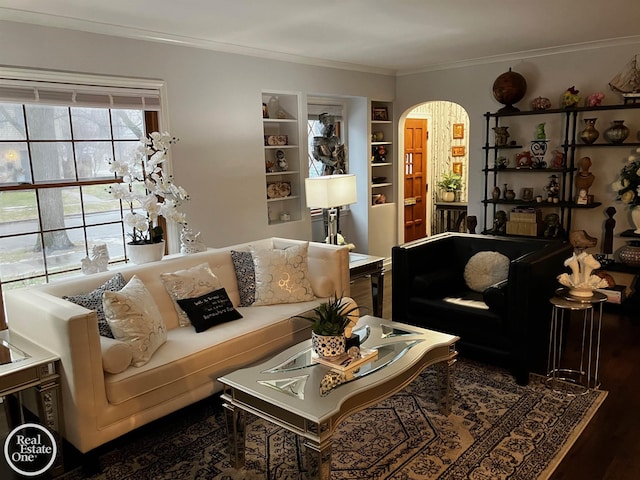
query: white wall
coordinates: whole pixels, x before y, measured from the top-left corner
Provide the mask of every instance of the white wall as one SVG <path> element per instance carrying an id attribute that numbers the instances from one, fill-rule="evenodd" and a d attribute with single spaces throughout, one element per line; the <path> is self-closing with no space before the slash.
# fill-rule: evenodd
<path id="1" fill-rule="evenodd" d="M 610 91 L 607 85 L 611 78 L 626 65 L 633 55 L 640 52 L 640 43 L 528 58 L 518 62 L 488 64 L 402 76 L 397 78 L 395 111 L 403 112 L 422 102 L 441 100 L 454 102 L 462 106 L 469 114 L 469 215 L 478 215 L 478 226 L 482 227 L 483 209 L 481 202 L 484 187 L 482 169 L 484 162 L 485 120 L 483 116 L 486 112 L 494 112 L 503 106 L 493 98 L 492 85 L 497 77 L 511 68 L 526 78 L 528 86 L 526 96 L 516 105 L 522 110 L 531 110 L 530 103 L 537 96 L 549 97 L 557 109 L 562 93 L 574 84 L 584 99 L 593 92 L 602 91 L 606 95 L 603 104 L 622 104 L 621 96 Z M 614 250 L 625 244 L 625 239 L 616 235 L 632 227 L 628 209 L 615 200 L 615 194 L 610 187 L 631 150 L 621 147 L 603 149 L 592 149 L 589 153 L 593 161 L 592 171 L 597 178 L 589 192 L 595 194 L 595 201 L 602 202 L 602 206 L 594 209 L 574 211 L 573 229 L 584 229 L 590 234 L 598 237 L 599 243 L 595 251 L 600 251 L 606 208 L 613 205 L 617 209 Z M 639 141 L 640 115 L 634 114 L 634 121 L 625 121 L 631 130 L 629 141 Z M 615 117 L 615 113 L 593 115 L 600 117 L 596 125 L 601 134 Z M 529 185 L 515 185 L 521 178 L 512 180 L 517 189 Z M 519 138 L 523 142 L 527 142 L 534 138 L 532 132 L 529 138 Z M 550 150 L 556 147 L 550 144 Z"/>
<path id="2" fill-rule="evenodd" d="M 293 91 L 302 93 L 381 98 L 393 98 L 395 82 L 394 77 L 288 63 L 185 47 L 105 36 L 17 23 L 0 21 L 0 65 L 121 76 L 161 79 L 167 83 L 169 108 L 169 130 L 181 140 L 172 150 L 173 166 L 176 183 L 187 189 L 193 199 L 185 204 L 189 224 L 209 246 L 220 246 L 276 235 L 307 239 L 311 237 L 311 226 L 308 217 L 302 222 L 293 222 L 278 227 L 268 226 L 265 202 L 264 165 L 262 138 L 261 90 Z M 364 157 L 349 159 L 351 163 L 369 160 Z"/>

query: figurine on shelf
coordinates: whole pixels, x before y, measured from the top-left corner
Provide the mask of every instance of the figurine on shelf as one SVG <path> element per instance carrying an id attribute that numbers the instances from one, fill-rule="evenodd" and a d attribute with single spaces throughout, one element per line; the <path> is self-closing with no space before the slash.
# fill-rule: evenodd
<path id="1" fill-rule="evenodd" d="M 495 146 L 506 146 L 510 135 L 508 131 L 509 126 L 500 126 L 496 127 L 492 127 L 495 133 Z"/>
<path id="2" fill-rule="evenodd" d="M 604 93 L 600 92 L 597 92 L 590 95 L 587 100 L 587 104 L 589 107 L 600 106 L 605 96 Z"/>
<path id="3" fill-rule="evenodd" d="M 549 183 L 545 187 L 547 194 L 547 201 L 557 203 L 558 201 L 560 186 L 557 179 L 557 175 L 554 174 L 549 177 L 550 179 Z"/>
<path id="4" fill-rule="evenodd" d="M 280 171 L 287 171 L 288 167 L 288 163 L 286 159 L 285 153 L 282 149 L 277 149 L 275 153 L 276 162 Z"/>
<path id="5" fill-rule="evenodd" d="M 569 287 L 571 295 L 582 297 L 589 297 L 593 295 L 593 290 L 607 287 L 609 283 L 606 279 L 591 273 L 602 265 L 590 254 L 587 254 L 585 249 L 593 247 L 597 244 L 597 239 L 588 235 L 584 230 L 570 231 L 569 241 L 574 248 L 574 254 L 569 258 L 565 260 L 564 265 L 570 268 L 571 274 L 564 273 L 558 276 L 558 281 L 563 285 Z"/>
<path id="6" fill-rule="evenodd" d="M 376 147 L 374 147 L 373 158 L 373 163 L 385 163 L 386 161 L 386 153 L 387 155 L 386 149 L 384 145 L 380 145 Z"/>
<path id="7" fill-rule="evenodd" d="M 502 210 L 496 211 L 493 225 L 493 229 L 494 233 L 501 234 L 507 233 L 506 232 L 507 215 L 506 212 Z"/>
<path id="8" fill-rule="evenodd" d="M 579 170 L 575 178 L 575 184 L 579 194 L 576 203 L 581 204 L 588 204 L 588 192 L 590 188 L 595 180 L 595 177 L 589 170 L 592 164 L 590 157 L 584 156 L 578 162 L 578 166 Z"/>
<path id="9" fill-rule="evenodd" d="M 580 90 L 576 90 L 574 85 L 565 91 L 562 96 L 562 106 L 565 108 L 571 108 L 576 106 L 580 102 L 581 98 L 578 94 Z"/>
<path id="10" fill-rule="evenodd" d="M 535 139 L 538 140 L 546 140 L 545 125 L 544 121 L 536 126 L 536 134 Z"/>
<path id="11" fill-rule="evenodd" d="M 558 150 L 554 150 L 552 153 L 553 157 L 551 164 L 553 169 L 560 169 L 564 168 L 566 164 L 565 161 L 565 157 L 564 153 Z"/>
<path id="12" fill-rule="evenodd" d="M 525 168 L 532 168 L 533 164 L 533 159 L 530 151 L 524 151 L 516 154 L 516 169 Z"/>
<path id="13" fill-rule="evenodd" d="M 315 160 L 324 163 L 323 175 L 331 175 L 335 173 L 344 173 L 345 169 L 346 156 L 344 148 L 337 148 L 341 146 L 339 137 L 335 136 L 335 117 L 326 113 L 319 114 L 320 123 L 322 124 L 322 136 L 315 136 L 313 142 L 313 156 Z"/>
<path id="14" fill-rule="evenodd" d="M 550 213 L 545 216 L 544 221 L 545 225 L 545 229 L 542 235 L 547 238 L 561 238 L 564 234 L 564 230 L 560 222 L 560 218 L 558 214 L 554 213 Z"/>

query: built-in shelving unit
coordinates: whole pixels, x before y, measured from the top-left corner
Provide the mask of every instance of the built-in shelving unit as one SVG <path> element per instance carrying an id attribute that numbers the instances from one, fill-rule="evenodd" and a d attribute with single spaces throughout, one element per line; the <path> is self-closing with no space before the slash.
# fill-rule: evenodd
<path id="1" fill-rule="evenodd" d="M 302 183 L 304 178 L 301 174 L 302 150 L 300 146 L 301 128 L 299 119 L 301 106 L 300 95 L 296 93 L 270 92 L 262 92 L 262 99 L 264 147 L 265 183 L 265 193 L 268 221 L 269 225 L 273 225 L 301 220 L 303 203 L 302 198 L 303 192 Z M 278 159 L 284 157 L 286 163 L 286 168 L 279 164 Z M 273 108 L 277 99 L 277 108 Z"/>
<path id="2" fill-rule="evenodd" d="M 559 109 L 553 109 L 530 111 L 485 113 L 486 129 L 484 150 L 485 154 L 484 175 L 484 233 L 493 233 L 492 224 L 500 205 L 526 207 L 532 207 L 557 212 L 565 232 L 570 232 L 574 211 L 596 208 L 602 204 L 596 200 L 585 204 L 577 203 L 574 185 L 574 176 L 578 159 L 589 154 L 589 149 L 617 148 L 622 147 L 630 148 L 640 146 L 631 134 L 624 143 L 616 144 L 607 142 L 603 134 L 608 127 L 606 123 L 598 127 L 600 135 L 595 143 L 585 144 L 580 139 L 584 119 L 600 114 L 607 120 L 619 119 L 639 121 L 640 104 L 629 104 Z M 542 202 L 519 198 L 508 200 L 502 195 L 496 199 L 492 198 L 490 190 L 507 182 L 514 190 L 518 187 L 527 187 L 536 176 L 545 175 L 557 175 L 560 188 L 557 202 L 549 202 L 544 197 Z M 546 164 L 543 168 L 518 168 L 513 162 L 505 168 L 497 166 L 499 157 L 513 155 L 519 151 L 529 150 L 526 139 L 534 143 L 533 132 L 536 123 L 544 123 L 549 126 L 552 133 L 547 132 L 549 149 L 544 157 Z M 509 126 L 511 137 L 517 139 L 504 145 L 495 145 L 493 138 L 493 127 Z M 561 152 L 565 160 L 562 166 L 553 168 L 550 153 L 553 149 Z M 595 150 L 600 154 L 603 150 Z M 615 112 L 615 119 L 611 116 Z"/>

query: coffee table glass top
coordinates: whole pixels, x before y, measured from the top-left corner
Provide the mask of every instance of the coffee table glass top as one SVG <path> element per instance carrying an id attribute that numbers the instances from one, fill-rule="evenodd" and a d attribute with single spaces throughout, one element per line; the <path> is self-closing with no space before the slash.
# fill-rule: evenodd
<path id="1" fill-rule="evenodd" d="M 397 323 L 371 316 L 363 316 L 353 331 L 360 337 L 362 347 L 379 350 L 376 358 L 344 372 L 315 362 L 310 340 L 293 346 L 271 359 L 261 364 L 238 370 L 221 378 L 221 382 L 235 389 L 306 418 L 316 420 L 335 411 L 346 398 L 383 382 L 389 377 L 407 369 L 420 360 L 426 350 L 439 346 L 449 347 L 455 343 L 457 337 L 412 326 Z"/>

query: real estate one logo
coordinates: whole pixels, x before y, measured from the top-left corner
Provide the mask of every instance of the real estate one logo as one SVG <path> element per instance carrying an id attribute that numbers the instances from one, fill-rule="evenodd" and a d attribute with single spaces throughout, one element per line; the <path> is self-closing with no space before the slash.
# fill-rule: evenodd
<path id="1" fill-rule="evenodd" d="M 28 477 L 37 476 L 47 471 L 53 464 L 55 460 L 57 452 L 57 445 L 54 437 L 51 432 L 41 425 L 33 423 L 26 423 L 15 428 L 10 432 L 5 441 L 4 448 L 4 455 L 9 466 L 17 473 Z"/>

